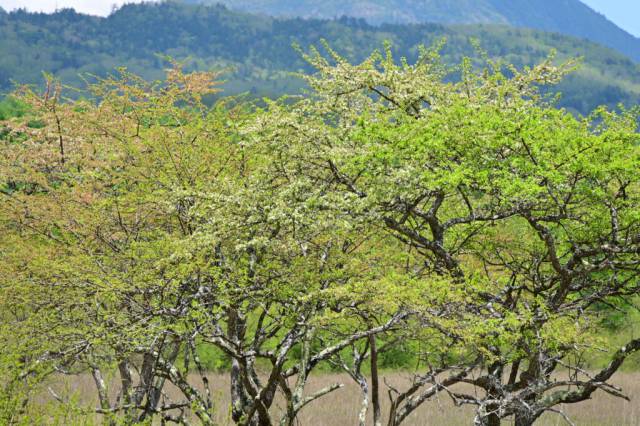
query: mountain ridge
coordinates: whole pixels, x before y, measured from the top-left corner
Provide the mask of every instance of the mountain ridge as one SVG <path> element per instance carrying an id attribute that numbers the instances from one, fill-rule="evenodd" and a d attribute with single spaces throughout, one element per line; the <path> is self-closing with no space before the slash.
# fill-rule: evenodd
<path id="1" fill-rule="evenodd" d="M 441 52 L 446 63 L 457 64 L 463 56 L 472 56 L 477 53 L 471 40 L 476 38 L 492 58 L 501 58 L 520 67 L 537 63 L 554 49 L 558 49 L 558 60 L 584 56 L 583 66 L 558 87 L 565 94 L 560 105 L 586 113 L 601 103 L 614 107 L 620 102 L 630 105 L 640 103 L 640 67 L 622 54 L 593 43 L 562 35 L 495 25 L 459 25 L 423 24 L 405 25 L 385 24 L 375 27 L 357 19 L 315 20 L 273 18 L 231 11 L 223 6 L 186 5 L 173 2 L 127 5 L 105 18 L 79 14 L 72 10 L 63 10 L 51 15 L 16 11 L 0 16 L 0 88 L 7 93 L 13 83 L 42 83 L 41 70 L 53 73 L 64 82 L 75 86 L 82 85 L 81 75 L 93 74 L 103 76 L 122 65 L 149 80 L 162 79 L 166 65 L 160 57 L 167 55 L 186 62 L 187 69 L 234 69 L 226 75 L 225 94 L 248 92 L 255 96 L 275 96 L 298 93 L 302 82 L 291 77 L 290 72 L 311 72 L 292 44 L 308 47 L 326 39 L 334 49 L 351 61 L 360 61 L 387 41 L 391 42 L 396 57 L 406 56 L 410 62 L 415 59 L 418 45 L 431 45 L 446 37 L 448 41 Z"/>
<path id="2" fill-rule="evenodd" d="M 343 16 L 362 18 L 375 25 L 386 23 L 496 24 L 501 24 L 561 33 L 590 40 L 615 49 L 640 63 L 640 39 L 626 32 L 604 16 L 578 0 L 350 0 L 324 0 L 320 3 L 316 0 L 182 0 L 192 4 L 201 3 L 208 4 L 221 3 L 233 9 L 254 13 L 262 13 L 273 16 L 331 19 Z"/>

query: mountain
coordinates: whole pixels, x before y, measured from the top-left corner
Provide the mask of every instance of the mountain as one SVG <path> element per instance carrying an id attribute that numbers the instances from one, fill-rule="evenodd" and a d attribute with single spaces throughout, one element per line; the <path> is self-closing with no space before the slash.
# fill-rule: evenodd
<path id="1" fill-rule="evenodd" d="M 64 82 L 74 85 L 82 84 L 81 75 L 92 74 L 102 76 L 123 65 L 148 79 L 161 79 L 166 65 L 161 54 L 185 61 L 188 69 L 227 68 L 225 94 L 248 92 L 255 96 L 275 96 L 287 93 L 299 93 L 301 80 L 291 77 L 290 72 L 310 71 L 292 44 L 297 43 L 305 48 L 326 39 L 335 50 L 354 61 L 361 60 L 389 39 L 396 55 L 415 60 L 419 44 L 430 45 L 446 37 L 447 42 L 442 52 L 445 62 L 455 64 L 463 57 L 477 54 L 471 39 L 477 39 L 490 56 L 521 66 L 535 63 L 546 57 L 553 48 L 558 50 L 558 60 L 580 56 L 584 57 L 582 68 L 558 86 L 564 94 L 560 105 L 585 113 L 600 104 L 615 106 L 618 102 L 640 104 L 640 67 L 622 54 L 596 44 L 559 34 L 494 25 L 387 24 L 373 26 L 359 19 L 314 20 L 274 18 L 232 11 L 223 6 L 188 5 L 180 3 L 146 3 L 125 6 L 105 18 L 80 14 L 68 9 L 52 14 L 32 13 L 21 10 L 0 16 L 0 91 L 9 92 L 13 83 L 42 83 L 42 70 L 55 74 Z"/>
<path id="2" fill-rule="evenodd" d="M 615 49 L 640 63 L 640 40 L 618 27 L 613 23 L 578 0 L 321 0 L 184 0 L 190 3 L 204 2 L 211 3 L 222 3 L 234 9 L 277 16 L 331 19 L 336 17 L 347 16 L 362 18 L 373 24 L 390 23 L 432 23 L 455 24 L 501 24 L 560 33 L 590 40 Z"/>

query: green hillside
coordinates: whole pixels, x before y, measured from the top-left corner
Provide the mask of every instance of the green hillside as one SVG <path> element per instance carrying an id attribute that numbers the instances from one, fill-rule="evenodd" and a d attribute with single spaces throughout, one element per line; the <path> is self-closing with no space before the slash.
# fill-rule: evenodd
<path id="1" fill-rule="evenodd" d="M 52 73 L 68 84 L 81 84 L 81 75 L 92 74 L 103 75 L 122 65 L 148 79 L 161 78 L 166 63 L 161 55 L 169 55 L 178 59 L 186 59 L 190 69 L 227 68 L 226 93 L 250 92 L 256 95 L 275 95 L 296 92 L 302 83 L 289 75 L 291 71 L 306 70 L 306 64 L 292 46 L 295 42 L 304 47 L 318 44 L 324 37 L 338 52 L 356 61 L 389 39 L 397 54 L 413 59 L 417 56 L 417 45 L 434 43 L 445 37 L 447 42 L 442 54 L 452 64 L 462 56 L 476 54 L 471 39 L 476 38 L 489 54 L 520 66 L 540 61 L 553 49 L 557 49 L 559 58 L 584 57 L 582 69 L 559 86 L 564 95 L 562 105 L 584 112 L 599 104 L 635 103 L 640 99 L 640 67 L 623 55 L 595 44 L 574 38 L 538 31 L 480 24 L 449 26 L 430 24 L 370 26 L 362 20 L 350 19 L 328 20 L 278 19 L 230 11 L 222 6 L 210 6 L 163 3 L 127 5 L 106 18 L 88 16 L 65 10 L 49 15 L 19 11 L 0 15 L 0 89 L 7 93 L 14 83 L 41 83 L 43 70 Z"/>
<path id="2" fill-rule="evenodd" d="M 501 24 L 561 33 L 591 40 L 622 52 L 635 60 L 640 62 L 640 40 L 626 32 L 578 0 L 382 0 L 365 0 L 347 1 L 327 0 L 320 2 L 312 0 L 186 0 L 190 3 L 205 2 L 211 4 L 222 3 L 239 10 L 264 13 L 271 15 L 329 19 L 342 16 L 361 17 L 374 24 L 387 23 L 423 23 L 428 22 L 450 24 L 473 24 L 482 23 Z"/>

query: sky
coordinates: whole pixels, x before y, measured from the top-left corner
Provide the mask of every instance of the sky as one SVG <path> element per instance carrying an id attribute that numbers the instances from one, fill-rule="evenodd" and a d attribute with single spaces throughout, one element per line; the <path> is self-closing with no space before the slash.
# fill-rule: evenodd
<path id="1" fill-rule="evenodd" d="M 588 5 L 593 9 L 605 15 L 608 19 L 635 36 L 640 37 L 640 0 L 580 0 L 584 3 Z"/>
<path id="2" fill-rule="evenodd" d="M 108 15 L 112 9 L 114 5 L 121 5 L 124 3 L 141 2 L 139 1 L 125 0 L 0 0 L 0 6 L 6 10 L 11 10 L 17 8 L 23 7 L 31 11 L 42 11 L 49 12 L 53 11 L 57 8 L 71 7 L 80 12 L 104 16 Z"/>
<path id="3" fill-rule="evenodd" d="M 57 8 L 72 7 L 81 12 L 99 15 L 106 15 L 111 11 L 113 6 L 131 2 L 123 0 L 0 0 L 0 6 L 6 10 L 10 10 L 20 7 L 25 7 L 32 11 L 45 11 L 50 12 Z M 640 38 L 640 0 L 581 0 L 595 10 L 603 14 L 622 28 Z"/>

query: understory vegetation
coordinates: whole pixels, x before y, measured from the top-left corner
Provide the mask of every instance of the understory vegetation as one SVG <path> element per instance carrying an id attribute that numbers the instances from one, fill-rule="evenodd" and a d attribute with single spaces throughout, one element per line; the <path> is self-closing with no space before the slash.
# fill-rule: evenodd
<path id="1" fill-rule="evenodd" d="M 508 421 L 525 426 L 600 394 L 628 398 L 614 380 L 625 364 L 637 362 L 638 336 L 617 333 L 633 320 L 640 286 L 640 141 L 638 108 L 597 108 L 584 117 L 558 107 L 547 93 L 576 67 L 571 61 L 558 65 L 553 56 L 530 68 L 464 58 L 455 67 L 440 58 L 441 45 L 420 49 L 416 62 L 395 59 L 389 47 L 353 64 L 326 45 L 303 56 L 312 72 L 302 75 L 308 94 L 255 102 L 221 95 L 218 73 L 184 71 L 180 63 L 172 62 L 164 80 L 150 82 L 124 69 L 67 96 L 67 89 L 51 77 L 43 90 L 21 86 L 0 111 L 0 424 L 99 422 L 106 424 L 216 424 L 221 417 L 236 425 L 295 425 L 302 415 L 349 383 L 357 424 L 407 425 L 425 405 L 446 397 L 468 424 L 494 426 Z M 69 380 L 92 384 L 94 401 L 88 403 L 66 384 Z M 316 380 L 321 372 L 332 372 L 334 382 Z M 216 391 L 225 377 L 225 399 Z M 401 370 L 403 381 L 386 375 Z"/>

